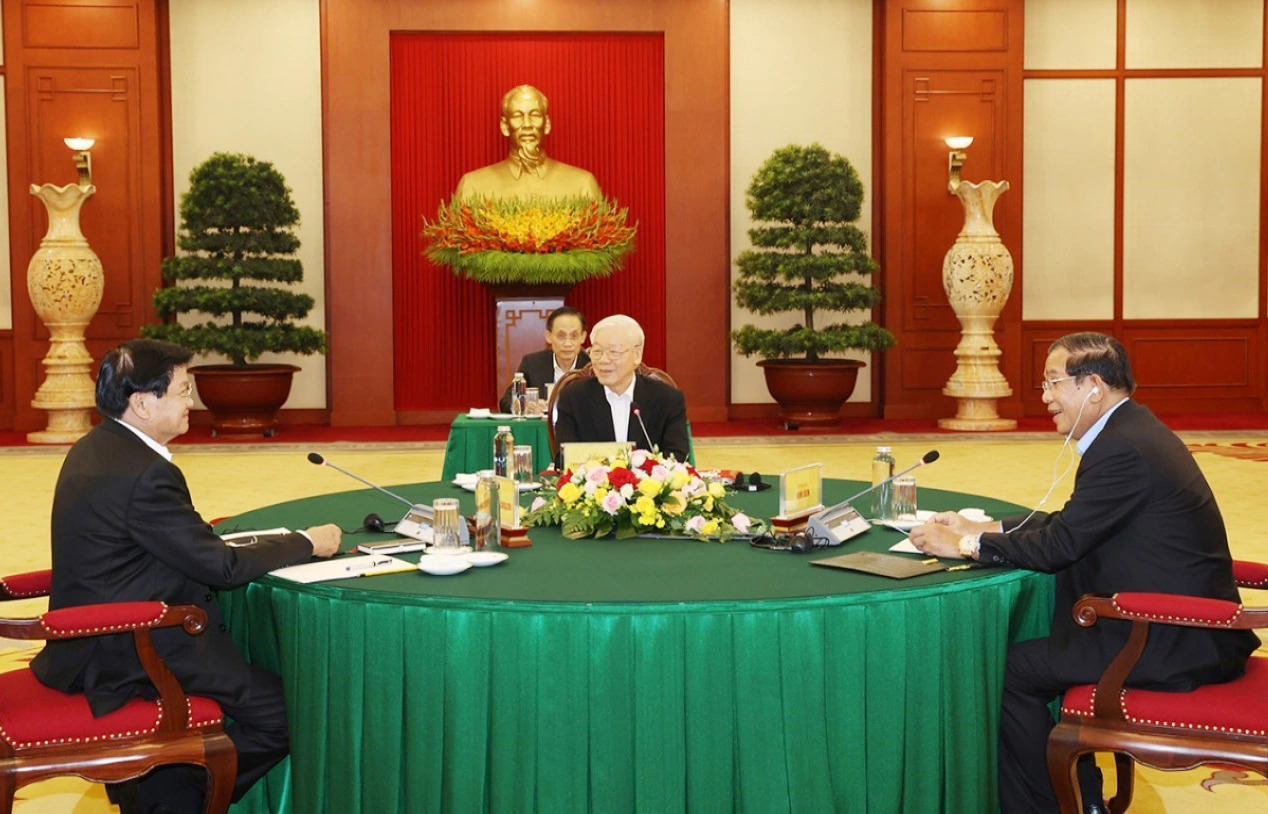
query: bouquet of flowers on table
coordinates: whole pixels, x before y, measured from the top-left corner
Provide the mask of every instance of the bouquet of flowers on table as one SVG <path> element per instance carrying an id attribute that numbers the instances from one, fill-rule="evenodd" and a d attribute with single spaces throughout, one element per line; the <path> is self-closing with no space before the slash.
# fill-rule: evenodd
<path id="1" fill-rule="evenodd" d="M 627 461 L 619 458 L 590 460 L 574 469 L 565 470 L 553 483 L 546 478 L 541 495 L 534 500 L 525 521 L 528 526 L 560 525 L 563 535 L 574 539 L 605 536 L 614 532 L 619 540 L 642 534 L 667 535 L 724 541 L 737 534 L 755 533 L 764 524 L 727 505 L 722 481 L 706 481 L 694 467 L 642 450 L 634 450 Z"/>

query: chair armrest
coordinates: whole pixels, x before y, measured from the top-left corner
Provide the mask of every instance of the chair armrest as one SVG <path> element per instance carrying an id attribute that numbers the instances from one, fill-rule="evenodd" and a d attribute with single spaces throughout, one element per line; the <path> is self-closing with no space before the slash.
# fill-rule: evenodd
<path id="1" fill-rule="evenodd" d="M 1268 608 L 1245 609 L 1240 603 L 1201 597 L 1167 594 L 1125 592 L 1108 597 L 1085 594 L 1073 606 L 1074 621 L 1081 626 L 1090 627 L 1101 618 L 1131 621 L 1132 627 L 1127 641 L 1097 682 L 1093 700 L 1093 712 L 1099 718 L 1109 720 L 1125 720 L 1120 701 L 1126 679 L 1142 655 L 1151 623 L 1215 629 L 1245 629 L 1268 627 Z"/>
<path id="2" fill-rule="evenodd" d="M 51 590 L 51 568 L 37 571 L 27 572 L 0 577 L 0 600 L 5 600 L 47 596 Z"/>
<path id="3" fill-rule="evenodd" d="M 1263 589 L 1268 589 L 1268 564 L 1241 560 L 1233 560 L 1233 567 L 1234 580 L 1239 587 Z"/>
<path id="4" fill-rule="evenodd" d="M 191 636 L 202 632 L 207 622 L 206 612 L 194 605 L 169 606 L 159 601 L 96 604 L 70 607 L 47 612 L 39 617 L 28 619 L 0 619 L 0 636 L 13 639 L 34 640 L 60 640 L 176 626 L 182 626 Z"/>

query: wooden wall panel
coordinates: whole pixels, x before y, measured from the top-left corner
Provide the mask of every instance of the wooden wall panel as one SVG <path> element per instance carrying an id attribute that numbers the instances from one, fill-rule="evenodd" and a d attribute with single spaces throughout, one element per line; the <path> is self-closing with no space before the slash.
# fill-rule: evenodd
<path id="1" fill-rule="evenodd" d="M 15 407 L 13 388 L 13 339 L 11 331 L 0 331 L 0 428 L 8 428 L 13 426 L 14 411 Z"/>
<path id="2" fill-rule="evenodd" d="M 327 222 L 327 297 L 331 337 L 328 360 L 331 424 L 389 424 L 415 418 L 397 413 L 393 406 L 391 213 L 390 209 L 389 42 L 392 31 L 591 31 L 662 32 L 665 52 L 665 156 L 666 366 L 684 388 L 693 420 L 725 420 L 729 393 L 728 110 L 728 46 L 726 5 L 706 0 L 620 0 L 580 4 L 558 0 L 534 4 L 530 10 L 517 0 L 440 0 L 428 3 L 401 3 L 390 0 L 327 0 L 323 6 L 323 120 Z"/>
<path id="3" fill-rule="evenodd" d="M 102 260 L 106 283 L 102 304 L 88 331 L 90 353 L 97 356 L 117 342 L 137 336 L 140 325 L 156 320 L 151 303 L 152 291 L 162 283 L 159 271 L 166 225 L 171 222 L 163 207 L 168 171 L 163 165 L 163 105 L 167 87 L 159 81 L 161 61 L 158 0 L 100 0 L 90 3 L 67 0 L 3 0 L 9 147 L 8 157 L 13 311 L 13 417 L 10 424 L 21 431 L 44 427 L 44 416 L 29 405 L 43 375 L 39 362 L 47 351 L 47 336 L 26 295 L 26 266 L 48 227 L 45 209 L 27 190 L 30 183 L 72 184 L 76 179 L 71 152 L 61 141 L 69 135 L 92 137 L 93 180 L 98 192 L 85 203 L 81 215 L 81 229 Z"/>
<path id="4" fill-rule="evenodd" d="M 1017 292 L 1020 282 L 1021 97 L 1022 0 L 963 0 L 951 8 L 935 0 L 896 0 L 884 3 L 879 16 L 879 111 L 876 245 L 882 271 L 884 324 L 897 335 L 898 345 L 883 355 L 883 415 L 890 418 L 931 418 L 954 415 L 956 405 L 940 391 L 955 367 L 953 350 L 959 339 L 959 327 L 941 285 L 941 262 L 963 224 L 963 210 L 957 198 L 947 192 L 947 149 L 942 139 L 956 134 L 974 137 L 962 175 L 968 181 L 1009 180 L 1011 187 L 995 205 L 995 225 L 1014 258 Z M 996 327 L 996 338 L 1004 352 L 1000 367 L 1010 383 L 1019 381 L 1020 296 L 1014 293 Z M 1022 413 L 1019 395 L 1000 402 L 1001 414 L 1012 416 Z"/>

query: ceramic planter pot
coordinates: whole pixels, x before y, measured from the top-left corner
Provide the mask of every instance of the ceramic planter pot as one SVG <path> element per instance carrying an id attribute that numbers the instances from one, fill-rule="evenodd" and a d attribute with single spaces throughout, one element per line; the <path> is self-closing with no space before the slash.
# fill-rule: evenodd
<path id="1" fill-rule="evenodd" d="M 780 417 L 787 429 L 797 429 L 801 427 L 839 427 L 841 420 L 840 409 L 854 390 L 859 369 L 865 366 L 864 362 L 848 359 L 823 359 L 816 361 L 780 359 L 759 361 L 758 365 L 763 368 L 769 392 L 780 406 Z"/>
<path id="2" fill-rule="evenodd" d="M 199 397 L 213 415 L 212 434 L 260 434 L 270 438 L 276 433 L 277 421 L 276 414 L 288 397 L 294 373 L 301 368 L 284 364 L 255 364 L 242 367 L 230 365 L 203 365 L 191 367 L 189 371 L 194 377 Z"/>

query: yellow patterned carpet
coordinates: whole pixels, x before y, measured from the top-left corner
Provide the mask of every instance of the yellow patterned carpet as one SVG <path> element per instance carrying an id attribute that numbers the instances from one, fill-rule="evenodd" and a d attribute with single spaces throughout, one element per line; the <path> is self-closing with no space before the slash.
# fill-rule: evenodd
<path id="1" fill-rule="evenodd" d="M 729 439 L 700 439 L 696 448 L 700 466 L 774 472 L 813 461 L 822 462 L 825 476 L 869 480 L 871 452 L 876 443 L 891 443 L 900 467 L 935 446 L 943 455 L 936 464 L 920 471 L 920 485 L 988 495 L 1029 506 L 1041 499 L 1055 473 L 1065 472 L 1068 457 L 1055 464 L 1060 439 L 1050 435 L 1013 433 L 984 436 L 928 436 L 896 435 Z M 213 518 L 296 498 L 359 487 L 330 469 L 313 467 L 305 461 L 306 446 L 271 443 L 249 446 L 174 445 L 177 462 L 185 472 L 196 503 L 205 517 Z M 1225 516 L 1235 557 L 1268 561 L 1268 540 L 1260 535 L 1260 516 L 1268 475 L 1268 434 L 1254 433 L 1182 432 L 1216 493 Z M 5 484 L 5 510 L 0 517 L 0 539 L 4 540 L 3 573 L 49 567 L 48 536 L 52 493 L 65 448 L 0 448 L 0 483 Z M 1205 812 L 1232 814 L 1268 811 L 1268 780 L 1212 767 L 1186 772 L 1138 771 L 1133 811 L 1143 814 Z M 324 445 L 320 451 L 338 464 L 386 485 L 438 479 L 442 466 L 443 444 L 391 445 L 338 443 Z M 19 792 L 16 814 L 95 814 L 117 810 L 108 803 L 101 788 L 70 777 L 26 787 Z M 35 649 L 0 639 L 0 672 L 30 659 Z M 5 603 L 5 616 L 33 615 L 45 609 L 40 601 Z M 1069 494 L 1072 473 L 1055 489 L 1046 506 L 1058 508 Z M 355 525 L 361 518 L 331 517 L 312 520 Z M 1268 595 L 1246 595 L 1248 604 L 1268 605 Z"/>

